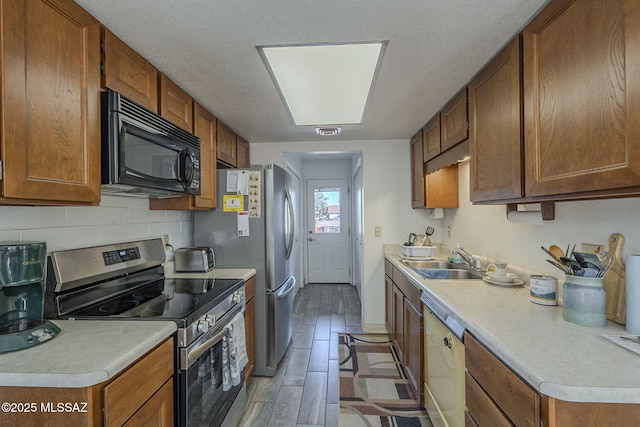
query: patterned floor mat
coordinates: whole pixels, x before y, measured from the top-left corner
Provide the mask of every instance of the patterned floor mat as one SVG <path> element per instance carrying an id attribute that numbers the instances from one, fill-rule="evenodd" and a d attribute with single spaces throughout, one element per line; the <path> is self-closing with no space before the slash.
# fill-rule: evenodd
<path id="1" fill-rule="evenodd" d="M 413 394 L 404 373 L 401 363 L 388 335 L 378 334 L 339 334 L 340 396 L 340 412 L 339 416 L 340 426 L 349 427 L 364 426 L 387 427 L 431 427 L 432 425 L 427 414 Z"/>

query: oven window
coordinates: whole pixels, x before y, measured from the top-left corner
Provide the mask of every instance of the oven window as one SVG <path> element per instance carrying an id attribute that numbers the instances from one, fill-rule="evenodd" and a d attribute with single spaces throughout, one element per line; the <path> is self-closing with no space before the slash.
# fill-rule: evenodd
<path id="1" fill-rule="evenodd" d="M 128 125 L 124 125 L 125 134 L 121 142 L 124 154 L 124 164 L 127 169 L 134 172 L 158 179 L 177 180 L 179 172 L 178 167 L 180 159 L 180 152 L 154 140 L 151 134 L 145 137 L 147 133 Z"/>
<path id="2" fill-rule="evenodd" d="M 239 385 L 223 392 L 222 363 L 222 340 L 202 355 L 183 375 L 186 374 L 186 393 L 187 397 L 186 408 L 187 419 L 185 424 L 190 427 L 213 426 L 220 426 L 243 385 L 243 380 Z"/>

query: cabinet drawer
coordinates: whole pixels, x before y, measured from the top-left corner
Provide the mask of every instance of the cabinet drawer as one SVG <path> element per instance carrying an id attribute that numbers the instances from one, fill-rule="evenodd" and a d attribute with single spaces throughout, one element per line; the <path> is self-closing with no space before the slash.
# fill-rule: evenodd
<path id="1" fill-rule="evenodd" d="M 509 420 L 498 407 L 471 376 L 467 372 L 465 375 L 465 392 L 466 404 L 468 411 L 466 416 L 471 418 L 477 427 L 501 427 L 499 426 L 509 427 L 512 425 Z"/>
<path id="2" fill-rule="evenodd" d="M 503 411 L 513 424 L 520 426 L 539 426 L 540 399 L 537 393 L 481 344 L 471 334 L 465 333 L 465 361 L 468 372 Z"/>
<path id="3" fill-rule="evenodd" d="M 104 388 L 104 410 L 106 426 L 121 426 L 148 400 L 156 393 L 174 373 L 174 350 L 173 337 L 161 344 L 124 372 Z"/>
<path id="4" fill-rule="evenodd" d="M 415 285 L 399 270 L 394 268 L 393 276 L 393 280 L 396 285 L 400 289 L 407 299 L 414 307 L 417 311 L 421 306 L 421 300 L 420 302 L 421 293 L 420 289 Z"/>
<path id="5" fill-rule="evenodd" d="M 393 278 L 393 264 L 389 261 L 385 259 L 385 274 L 390 277 Z"/>

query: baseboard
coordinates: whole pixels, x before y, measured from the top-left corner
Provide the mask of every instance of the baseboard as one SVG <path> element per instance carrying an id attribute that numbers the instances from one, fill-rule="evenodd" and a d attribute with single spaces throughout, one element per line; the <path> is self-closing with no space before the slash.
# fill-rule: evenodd
<path id="1" fill-rule="evenodd" d="M 386 328 L 387 327 L 383 324 L 363 324 L 363 330 L 367 333 L 378 333 L 387 334 L 389 333 Z"/>

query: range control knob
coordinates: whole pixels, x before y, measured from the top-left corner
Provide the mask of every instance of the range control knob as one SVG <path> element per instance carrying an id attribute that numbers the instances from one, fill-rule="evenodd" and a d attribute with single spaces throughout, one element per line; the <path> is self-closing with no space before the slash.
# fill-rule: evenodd
<path id="1" fill-rule="evenodd" d="M 206 320 L 199 320 L 197 324 L 197 331 L 203 333 L 204 333 L 208 332 L 209 328 L 209 322 Z"/>
<path id="2" fill-rule="evenodd" d="M 204 318 L 204 322 L 205 320 L 208 324 L 210 328 L 214 326 L 216 322 L 216 320 L 215 315 L 206 315 Z"/>
<path id="3" fill-rule="evenodd" d="M 233 293 L 232 298 L 232 302 L 235 303 L 240 303 L 244 301 L 244 291 L 237 291 Z"/>

